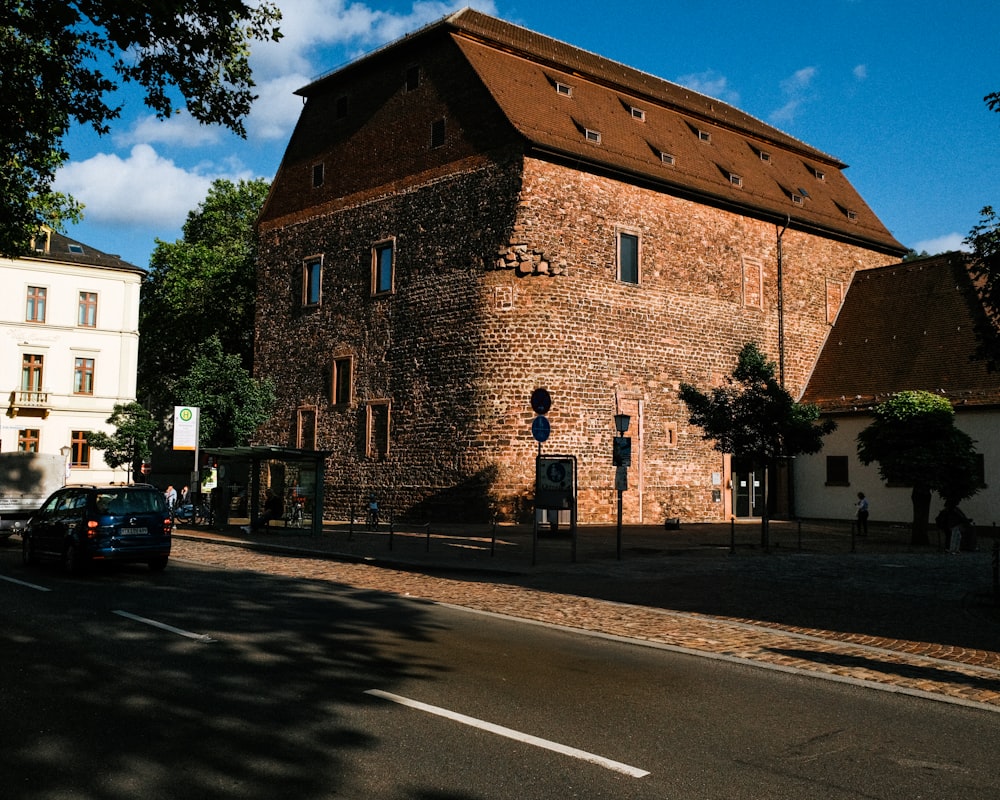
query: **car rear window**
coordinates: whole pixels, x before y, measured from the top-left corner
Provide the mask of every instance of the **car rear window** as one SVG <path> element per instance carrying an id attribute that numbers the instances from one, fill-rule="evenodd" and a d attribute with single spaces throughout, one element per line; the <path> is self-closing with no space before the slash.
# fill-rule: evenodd
<path id="1" fill-rule="evenodd" d="M 109 491 L 99 493 L 97 497 L 97 505 L 100 512 L 115 515 L 158 512 L 165 512 L 165 501 L 159 492 L 147 491 L 124 491 L 118 492 Z"/>

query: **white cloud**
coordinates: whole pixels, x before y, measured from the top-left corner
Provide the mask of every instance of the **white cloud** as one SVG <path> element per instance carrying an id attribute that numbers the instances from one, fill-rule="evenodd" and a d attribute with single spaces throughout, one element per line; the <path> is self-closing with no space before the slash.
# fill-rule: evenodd
<path id="1" fill-rule="evenodd" d="M 866 80 L 868 76 L 867 65 L 863 64 L 858 64 L 860 65 L 855 66 L 852 72 L 855 78 L 860 81 Z"/>
<path id="2" fill-rule="evenodd" d="M 712 70 L 708 70 L 701 73 L 695 73 L 677 77 L 676 82 L 681 85 L 707 96 L 715 98 L 734 105 L 739 103 L 739 93 L 729 89 L 727 77 Z"/>
<path id="3" fill-rule="evenodd" d="M 918 253 L 926 252 L 931 255 L 960 250 L 968 252 L 969 248 L 965 243 L 965 235 L 957 233 L 950 233 L 945 235 L 915 243 L 911 248 Z"/>
<path id="4" fill-rule="evenodd" d="M 220 126 L 207 126 L 196 121 L 185 109 L 166 120 L 160 120 L 154 115 L 146 115 L 138 118 L 126 131 L 114 134 L 113 139 L 116 145 L 124 147 L 139 143 L 159 143 L 194 148 L 216 144 L 222 139 L 224 132 Z"/>
<path id="5" fill-rule="evenodd" d="M 780 87 L 787 100 L 780 108 L 771 113 L 770 120 L 777 124 L 788 124 L 794 122 L 800 107 L 811 99 L 809 91 L 813 80 L 818 70 L 814 67 L 806 67 L 798 70 L 780 83 Z"/>
<path id="6" fill-rule="evenodd" d="M 263 81 L 296 73 L 317 76 L 338 67 L 344 62 L 315 64 L 316 51 L 328 48 L 342 48 L 344 60 L 381 45 L 467 6 L 471 6 L 490 14 L 496 14 L 495 3 L 491 0 L 472 2 L 465 0 L 419 0 L 413 4 L 409 12 L 402 14 L 376 9 L 362 3 L 346 3 L 340 0 L 297 0 L 293 7 L 286 8 L 279 26 L 283 37 L 277 42 L 257 42 L 252 50 L 252 62 L 256 75 Z"/>
<path id="7" fill-rule="evenodd" d="M 257 99 L 247 120 L 248 138 L 270 141 L 278 140 L 287 142 L 302 110 L 302 98 L 293 92 L 310 82 L 304 74 L 295 73 L 261 83 L 256 87 Z"/>
<path id="8" fill-rule="evenodd" d="M 68 163 L 59 171 L 54 186 L 61 191 L 68 192 L 85 205 L 85 215 L 88 222 L 115 225 L 147 225 L 177 227 L 183 222 L 188 212 L 204 199 L 213 180 L 219 177 L 238 179 L 249 175 L 227 175 L 190 171 L 177 166 L 173 161 L 160 157 L 150 145 L 141 144 L 133 146 L 127 158 L 112 154 L 98 154 L 84 161 Z"/>

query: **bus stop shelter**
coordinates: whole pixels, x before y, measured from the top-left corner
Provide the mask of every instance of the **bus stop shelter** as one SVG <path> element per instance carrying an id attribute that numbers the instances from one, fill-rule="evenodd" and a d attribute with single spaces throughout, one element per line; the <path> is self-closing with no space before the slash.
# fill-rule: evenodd
<path id="1" fill-rule="evenodd" d="M 216 459 L 220 468 L 220 482 L 224 488 L 225 506 L 228 510 L 229 497 L 227 475 L 233 473 L 233 467 L 240 464 L 248 465 L 249 483 L 247 495 L 248 507 L 251 523 L 258 518 L 260 511 L 260 501 L 261 465 L 267 462 L 278 462 L 297 465 L 301 468 L 312 471 L 314 478 L 314 489 L 308 503 L 307 512 L 311 518 L 310 533 L 319 534 L 322 529 L 324 499 L 325 461 L 331 452 L 264 445 L 239 447 L 205 448 L 202 452 Z"/>

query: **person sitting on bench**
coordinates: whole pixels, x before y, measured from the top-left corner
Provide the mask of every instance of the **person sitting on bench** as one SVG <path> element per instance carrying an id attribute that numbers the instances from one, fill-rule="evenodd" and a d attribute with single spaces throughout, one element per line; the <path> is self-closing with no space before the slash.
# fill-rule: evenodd
<path id="1" fill-rule="evenodd" d="M 281 497 L 270 488 L 266 490 L 266 498 L 264 504 L 263 511 L 249 529 L 249 532 L 254 532 L 262 528 L 268 527 L 270 521 L 276 519 L 281 519 L 284 515 L 284 509 Z"/>

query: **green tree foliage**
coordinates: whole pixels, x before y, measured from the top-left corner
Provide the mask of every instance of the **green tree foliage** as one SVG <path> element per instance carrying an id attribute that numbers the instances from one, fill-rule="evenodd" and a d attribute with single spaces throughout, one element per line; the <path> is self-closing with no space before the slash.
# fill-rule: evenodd
<path id="1" fill-rule="evenodd" d="M 128 469 L 130 481 L 132 471 L 137 463 L 150 456 L 152 439 L 159 426 L 155 419 L 140 403 L 134 401 L 126 404 L 115 404 L 111 416 L 105 421 L 116 429 L 112 435 L 97 431 L 88 434 L 88 442 L 91 448 L 104 451 L 104 460 L 111 468 L 116 469 L 124 466 Z"/>
<path id="2" fill-rule="evenodd" d="M 689 408 L 691 424 L 702 427 L 704 439 L 714 441 L 714 449 L 770 470 L 780 458 L 817 452 L 822 448 L 823 438 L 837 428 L 832 420 L 819 421 L 820 412 L 816 406 L 796 403 L 775 377 L 775 363 L 769 362 L 754 342 L 745 345 L 739 355 L 738 364 L 724 386 L 714 388 L 710 394 L 705 394 L 690 384 L 681 384 L 680 397 Z M 762 545 L 768 546 L 766 502 L 762 521 Z"/>
<path id="3" fill-rule="evenodd" d="M 985 306 L 984 318 L 975 325 L 978 343 L 975 355 L 987 362 L 988 368 L 992 371 L 1000 370 L 1000 219 L 992 207 L 988 206 L 981 209 L 981 221 L 973 227 L 965 241 L 971 250 L 970 271 Z"/>
<path id="4" fill-rule="evenodd" d="M 276 397 L 271 380 L 257 382 L 243 365 L 239 355 L 225 353 L 218 336 L 211 336 L 199 349 L 188 372 L 182 377 L 177 387 L 178 404 L 200 407 L 200 434 L 202 447 L 247 445 L 258 426 L 266 420 Z"/>
<path id="5" fill-rule="evenodd" d="M 209 356 L 221 370 L 225 353 L 225 370 L 219 372 L 211 394 L 233 393 L 231 400 L 211 404 L 217 413 L 230 413 L 241 407 L 242 399 L 235 395 L 249 391 L 242 377 L 250 375 L 252 363 L 256 275 L 256 239 L 253 226 L 268 192 L 269 183 L 262 180 L 233 182 L 220 180 L 213 184 L 206 199 L 187 216 L 182 239 L 172 243 L 158 242 L 142 290 L 138 381 L 141 395 L 157 415 L 165 419 L 174 404 L 200 405 L 189 392 L 202 393 L 201 375 L 194 372 L 199 356 Z M 207 425 L 213 429 L 212 443 L 222 446 L 244 443 L 247 435 L 242 422 L 231 418 L 211 418 L 213 411 L 203 407 L 201 413 L 203 436 Z M 263 387 L 255 384 L 254 399 L 263 393 Z M 237 373 L 229 363 L 231 359 L 243 372 Z M 235 381 L 230 385 L 223 383 L 223 377 Z"/>
<path id="6" fill-rule="evenodd" d="M 122 111 L 114 96 L 123 83 L 134 83 L 144 88 L 146 104 L 162 119 L 170 117 L 181 104 L 201 123 L 223 125 L 241 136 L 245 135 L 243 121 L 254 98 L 248 58 L 251 41 L 279 39 L 280 12 L 274 3 L 236 0 L 180 0 L 170 3 L 151 3 L 134 0 L 11 0 L 0 11 L 0 151 L 0 254 L 15 255 L 25 252 L 42 223 L 57 228 L 80 217 L 81 207 L 71 198 L 51 190 L 56 171 L 69 157 L 62 141 L 72 123 L 88 125 L 103 136 Z"/>
<path id="7" fill-rule="evenodd" d="M 880 476 L 886 483 L 910 487 L 913 506 L 912 544 L 923 545 L 929 543 L 928 524 L 931 495 L 933 491 L 955 504 L 975 494 L 979 489 L 974 441 L 954 425 L 954 409 L 946 399 L 927 391 L 902 391 L 873 409 L 874 421 L 857 436 L 858 454 L 863 464 L 878 463 Z"/>

